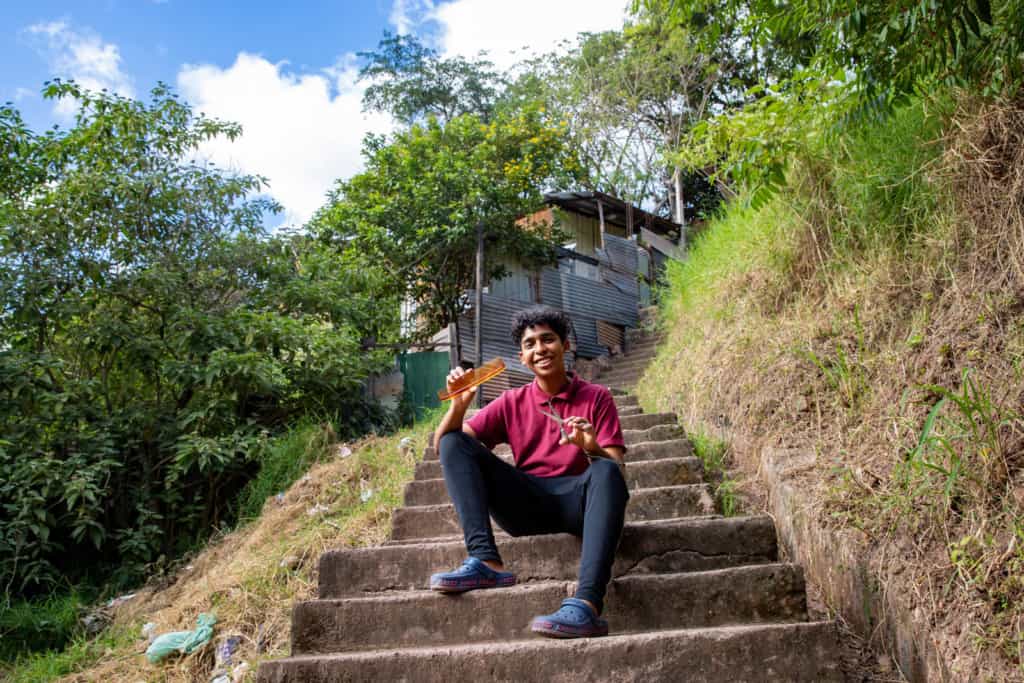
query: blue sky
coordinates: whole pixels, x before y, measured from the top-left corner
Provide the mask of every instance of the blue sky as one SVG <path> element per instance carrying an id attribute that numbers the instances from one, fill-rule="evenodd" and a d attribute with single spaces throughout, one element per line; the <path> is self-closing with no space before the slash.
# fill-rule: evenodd
<path id="1" fill-rule="evenodd" d="M 34 128 L 68 123 L 73 112 L 38 97 L 43 82 L 52 77 L 73 78 L 91 88 L 105 87 L 126 96 L 143 97 L 159 80 L 168 83 L 199 110 L 216 117 L 242 123 L 244 134 L 237 142 L 215 141 L 202 153 L 222 166 L 269 177 L 271 194 L 286 207 L 279 223 L 300 224 L 314 212 L 335 180 L 360 171 L 359 143 L 367 132 L 387 133 L 395 126 L 387 116 L 361 112 L 363 84 L 356 81 L 357 52 L 374 48 L 385 30 L 415 34 L 446 55 L 474 55 L 484 49 L 499 66 L 509 66 L 527 51 L 540 52 L 581 31 L 595 31 L 621 27 L 627 0 L 519 0 L 513 4 L 496 0 L 391 0 L 291 2 L 258 0 L 242 3 L 190 0 L 37 0 L 33 2 L 7 2 L 0 6 L 0 101 L 12 101 Z"/>

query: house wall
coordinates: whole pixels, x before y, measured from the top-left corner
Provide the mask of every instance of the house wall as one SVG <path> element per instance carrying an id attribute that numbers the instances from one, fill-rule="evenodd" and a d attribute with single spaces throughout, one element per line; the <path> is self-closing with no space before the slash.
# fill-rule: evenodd
<path id="1" fill-rule="evenodd" d="M 561 227 L 569 236 L 569 240 L 576 243 L 575 252 L 594 257 L 602 243 L 600 232 L 600 222 L 598 218 L 594 218 L 554 208 L 553 213 L 559 222 Z M 626 238 L 626 229 L 606 222 L 605 227 L 605 234 Z"/>
<path id="2" fill-rule="evenodd" d="M 511 321 L 516 313 L 537 304 L 543 304 L 567 312 L 573 321 L 574 331 L 571 341 L 579 357 L 589 359 L 604 355 L 609 351 L 599 338 L 598 321 L 624 330 L 637 327 L 640 296 L 636 275 L 638 263 L 636 242 L 606 233 L 605 248 L 600 252 L 599 265 L 588 265 L 588 276 L 578 274 L 572 264 L 581 264 L 578 260 L 562 258 L 557 267 L 544 267 L 537 273 L 528 273 L 526 277 L 536 285 L 536 292 L 531 285 L 532 299 L 523 298 L 524 289 L 512 282 L 507 286 L 499 282 L 492 283 L 483 295 L 482 340 L 482 361 L 501 356 L 509 368 L 502 379 L 485 384 L 481 391 L 485 402 L 492 400 L 504 389 L 531 381 L 533 375 L 518 361 L 518 350 L 510 335 Z M 459 320 L 463 358 L 477 365 L 474 351 L 475 311 L 471 310 Z M 527 272 L 520 267 L 519 274 Z M 468 295 L 473 301 L 473 291 Z"/>

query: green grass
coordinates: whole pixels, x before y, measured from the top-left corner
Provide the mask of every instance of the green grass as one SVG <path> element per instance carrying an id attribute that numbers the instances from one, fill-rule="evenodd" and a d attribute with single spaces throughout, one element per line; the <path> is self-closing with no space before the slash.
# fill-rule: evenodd
<path id="1" fill-rule="evenodd" d="M 859 130 L 811 151 L 811 155 L 819 157 L 821 165 L 811 163 L 803 172 L 816 174 L 817 189 L 827 194 L 805 198 L 823 202 L 818 208 L 828 215 L 829 228 L 827 233 L 836 254 L 859 253 L 881 246 L 904 245 L 914 236 L 930 229 L 941 208 L 941 195 L 934 180 L 943 147 L 937 142 L 941 136 L 944 118 L 951 110 L 953 99 L 943 92 L 930 97 L 916 100 L 882 121 L 870 121 Z"/>
<path id="2" fill-rule="evenodd" d="M 731 277 L 759 266 L 770 266 L 786 256 L 777 252 L 784 236 L 782 228 L 794 220 L 789 210 L 779 198 L 757 211 L 743 206 L 741 202 L 731 205 L 722 216 L 712 220 L 708 227 L 694 239 L 685 261 L 669 261 L 666 276 L 666 290 L 657 297 L 662 303 L 662 318 L 668 324 L 679 313 L 696 311 L 709 302 L 715 302 L 712 309 L 707 310 L 708 315 L 728 317 L 731 303 L 722 298 L 721 284 Z"/>
<path id="3" fill-rule="evenodd" d="M 729 457 L 729 446 L 727 442 L 700 432 L 693 432 L 688 434 L 689 438 L 693 444 L 695 455 L 702 463 L 707 481 L 715 482 L 714 497 L 716 506 L 724 516 L 729 517 L 734 516 L 739 513 L 739 500 L 736 482 L 729 478 L 727 468 Z"/>
<path id="4" fill-rule="evenodd" d="M 61 676 L 80 671 L 94 663 L 111 650 L 124 649 L 130 647 L 135 641 L 135 628 L 124 626 L 108 628 L 93 639 L 78 636 L 62 649 L 37 652 L 22 656 L 6 671 L 0 666 L 0 678 L 11 683 L 45 683 Z"/>
<path id="5" fill-rule="evenodd" d="M 285 433 L 273 439 L 262 455 L 258 473 L 241 491 L 238 498 L 238 521 L 244 523 L 258 517 L 266 499 L 286 490 L 315 463 L 327 455 L 331 436 L 321 423 L 311 419 L 302 421 Z"/>
<path id="6" fill-rule="evenodd" d="M 0 609 L 0 662 L 13 661 L 20 655 L 29 652 L 59 649 L 72 640 L 81 630 L 79 616 L 85 602 L 77 590 L 65 593 L 50 595 L 38 599 L 15 602 Z"/>

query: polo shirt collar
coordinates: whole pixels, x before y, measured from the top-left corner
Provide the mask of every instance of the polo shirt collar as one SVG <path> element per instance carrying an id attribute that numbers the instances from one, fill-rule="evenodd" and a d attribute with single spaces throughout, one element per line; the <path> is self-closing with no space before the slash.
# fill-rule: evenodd
<path id="1" fill-rule="evenodd" d="M 556 394 L 550 396 L 539 387 L 536 377 L 531 384 L 531 389 L 533 400 L 540 404 L 546 403 L 550 400 L 570 401 L 582 382 L 575 372 L 568 372 L 569 382 L 563 390 Z"/>

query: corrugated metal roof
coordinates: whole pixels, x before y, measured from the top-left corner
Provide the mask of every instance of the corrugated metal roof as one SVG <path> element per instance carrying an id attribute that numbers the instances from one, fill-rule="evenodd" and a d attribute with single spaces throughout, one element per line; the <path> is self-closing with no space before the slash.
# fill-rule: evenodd
<path id="1" fill-rule="evenodd" d="M 662 235 L 670 234 L 679 235 L 681 226 L 673 221 L 655 215 L 615 197 L 599 192 L 587 191 L 547 193 L 544 198 L 547 203 L 556 205 L 579 214 L 591 217 L 599 217 L 598 200 L 602 205 L 605 222 L 629 229 L 629 216 L 631 211 L 633 232 L 638 232 L 642 226 Z"/>

